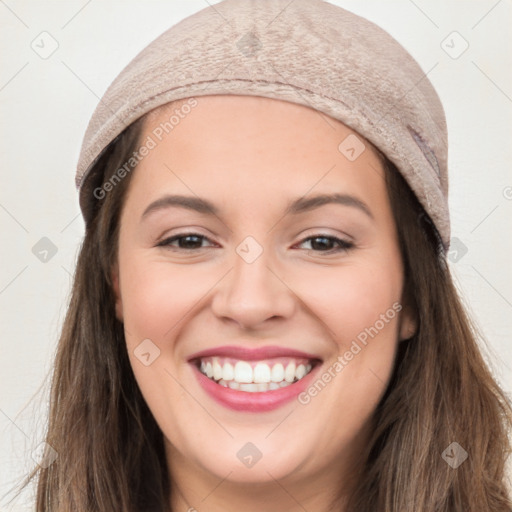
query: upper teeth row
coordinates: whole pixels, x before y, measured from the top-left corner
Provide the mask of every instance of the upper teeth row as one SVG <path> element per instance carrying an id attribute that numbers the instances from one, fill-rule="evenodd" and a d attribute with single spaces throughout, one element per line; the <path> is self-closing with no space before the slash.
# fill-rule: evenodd
<path id="1" fill-rule="evenodd" d="M 241 383 L 268 383 L 273 382 L 278 383 L 284 381 L 290 383 L 303 377 L 312 370 L 311 364 L 297 364 L 293 361 L 284 366 L 281 362 L 276 363 L 271 366 L 263 362 L 258 362 L 253 368 L 249 362 L 243 361 L 237 361 L 234 365 L 229 362 L 221 364 L 217 358 L 213 358 L 212 361 L 201 361 L 200 370 L 207 376 L 216 380 L 235 381 Z"/>

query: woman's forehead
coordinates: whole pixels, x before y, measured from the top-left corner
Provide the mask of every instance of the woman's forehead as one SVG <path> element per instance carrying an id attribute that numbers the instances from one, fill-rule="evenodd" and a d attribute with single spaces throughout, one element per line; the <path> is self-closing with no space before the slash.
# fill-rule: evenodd
<path id="1" fill-rule="evenodd" d="M 207 178 L 213 182 L 231 178 L 230 186 L 243 185 L 243 178 L 252 185 L 263 179 L 269 190 L 280 186 L 288 188 L 292 185 L 289 180 L 310 188 L 320 181 L 324 184 L 357 176 L 357 182 L 363 182 L 366 173 L 369 180 L 375 174 L 382 176 L 382 167 L 379 157 L 369 142 L 343 123 L 313 109 L 289 102 L 254 96 L 217 95 L 198 98 L 197 105 L 172 126 L 169 122 L 169 114 L 177 116 L 180 112 L 178 105 L 168 105 L 152 112 L 152 116 L 145 121 L 140 143 L 149 142 L 152 148 L 138 166 L 146 173 L 151 169 L 154 177 L 171 178 L 172 174 L 185 175 L 198 183 Z"/>
<path id="2" fill-rule="evenodd" d="M 312 109 L 288 102 L 257 97 L 235 96 L 213 96 L 198 99 L 198 105 L 167 133 L 161 134 L 161 128 L 178 107 L 173 105 L 152 113 L 152 117 L 146 121 L 140 140 L 142 144 L 151 142 L 151 149 L 138 165 L 134 174 L 127 200 L 141 218 L 149 206 L 165 197 L 178 195 L 203 199 L 218 208 L 220 217 L 241 218 L 251 211 L 263 216 L 274 217 L 278 214 L 284 215 L 290 205 L 299 198 L 310 198 L 318 196 L 338 195 L 337 199 L 323 203 L 346 205 L 345 211 L 364 213 L 390 214 L 382 164 L 378 155 L 365 139 L 342 123 Z"/>

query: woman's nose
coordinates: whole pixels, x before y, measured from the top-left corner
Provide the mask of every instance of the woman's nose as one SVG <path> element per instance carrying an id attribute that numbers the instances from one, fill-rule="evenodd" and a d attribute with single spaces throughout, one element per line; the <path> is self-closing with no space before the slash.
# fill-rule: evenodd
<path id="1" fill-rule="evenodd" d="M 251 237 L 246 244 L 240 244 L 237 248 L 237 254 L 233 261 L 233 267 L 226 277 L 219 283 L 212 301 L 212 309 L 217 318 L 230 319 L 246 329 L 255 328 L 264 325 L 265 321 L 274 318 L 290 318 L 297 306 L 298 299 L 282 277 L 269 250 L 266 250 Z"/>

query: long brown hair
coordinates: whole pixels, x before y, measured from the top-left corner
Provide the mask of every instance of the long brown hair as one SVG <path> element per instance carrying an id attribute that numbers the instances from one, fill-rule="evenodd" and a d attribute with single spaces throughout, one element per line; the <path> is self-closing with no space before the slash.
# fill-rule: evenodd
<path id="1" fill-rule="evenodd" d="M 363 476 L 353 494 L 347 511 L 353 512 L 512 512 L 505 477 L 506 461 L 511 449 L 509 436 L 512 423 L 512 412 L 505 395 L 493 378 L 478 348 L 479 335 L 465 312 L 440 248 L 439 237 L 414 195 L 394 166 L 383 156 L 387 187 L 398 231 L 405 272 L 405 290 L 418 315 L 418 330 L 412 338 L 400 343 L 394 369 L 387 390 L 373 415 L 374 430 L 363 459 L 365 465 Z M 164 454 L 163 436 L 140 392 L 129 363 L 122 324 L 117 320 L 110 273 L 117 256 L 120 216 L 131 172 L 100 200 L 94 198 L 92 191 L 108 181 L 136 150 L 144 117 L 123 132 L 96 164 L 94 173 L 86 181 L 91 214 L 76 266 L 72 293 L 57 349 L 52 381 L 46 441 L 59 455 L 49 467 L 37 466 L 28 477 L 37 477 L 37 512 L 112 512 L 170 511 L 170 479 Z M 456 469 L 442 455 L 454 441 L 469 455 Z"/>
<path id="2" fill-rule="evenodd" d="M 96 164 L 96 168 L 102 170 L 87 182 L 92 220 L 87 226 L 77 261 L 71 296 L 57 349 L 51 387 L 48 428 L 45 441 L 57 452 L 57 458 L 47 468 L 45 463 L 35 468 L 29 476 L 29 480 L 38 475 L 36 512 L 141 512 L 160 512 L 169 510 L 169 482 L 162 434 L 140 392 L 129 362 L 122 325 L 115 316 L 115 304 L 111 279 L 111 269 L 116 258 L 122 205 L 130 179 L 130 173 L 101 199 L 96 199 L 92 191 L 105 183 L 126 163 L 137 147 L 141 126 L 141 120 L 128 127 Z"/>
<path id="3" fill-rule="evenodd" d="M 374 429 L 364 457 L 366 461 L 364 476 L 352 498 L 348 511 L 403 512 L 407 511 L 464 512 L 511 512 L 510 490 L 507 486 L 507 461 L 511 451 L 510 436 L 512 424 L 512 409 L 505 394 L 493 377 L 484 360 L 478 344 L 484 341 L 477 328 L 468 316 L 452 278 L 438 232 L 401 175 L 390 161 L 380 154 L 385 171 L 387 188 L 397 229 L 404 268 L 405 292 L 417 314 L 419 325 L 414 336 L 399 344 L 393 372 L 386 391 L 374 414 Z"/>

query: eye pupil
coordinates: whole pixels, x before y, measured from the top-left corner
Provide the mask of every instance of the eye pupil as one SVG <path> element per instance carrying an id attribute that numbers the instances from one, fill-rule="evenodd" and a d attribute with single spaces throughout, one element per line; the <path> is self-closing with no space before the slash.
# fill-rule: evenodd
<path id="1" fill-rule="evenodd" d="M 319 249 L 324 249 L 329 246 L 332 242 L 329 238 L 325 237 L 315 237 L 314 239 L 313 237 L 311 244 L 312 248 L 316 250 Z M 319 245 L 315 242 L 319 240 L 323 241 Z"/>
<path id="2" fill-rule="evenodd" d="M 187 235 L 179 238 L 179 246 L 182 248 L 193 248 L 197 246 L 197 243 L 201 244 L 201 237 L 194 235 Z M 189 241 L 192 239 L 192 242 Z"/>

